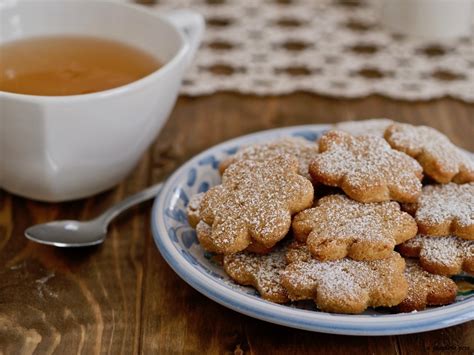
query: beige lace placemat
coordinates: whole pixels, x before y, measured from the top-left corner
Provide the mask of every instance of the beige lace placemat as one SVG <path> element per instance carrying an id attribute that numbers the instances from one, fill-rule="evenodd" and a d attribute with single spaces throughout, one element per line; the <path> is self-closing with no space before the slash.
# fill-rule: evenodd
<path id="1" fill-rule="evenodd" d="M 205 38 L 196 58 L 184 81 L 181 93 L 193 96 L 209 94 L 219 91 L 232 91 L 261 95 L 274 95 L 302 91 L 332 96 L 354 98 L 374 94 L 405 100 L 425 100 L 447 96 L 474 103 L 474 37 L 443 43 L 432 43 L 417 39 L 400 37 L 389 33 L 380 22 L 379 12 L 380 2 L 372 0 L 240 0 L 161 0 L 151 7 L 151 11 L 188 7 L 196 10 L 203 14 L 207 22 Z"/>

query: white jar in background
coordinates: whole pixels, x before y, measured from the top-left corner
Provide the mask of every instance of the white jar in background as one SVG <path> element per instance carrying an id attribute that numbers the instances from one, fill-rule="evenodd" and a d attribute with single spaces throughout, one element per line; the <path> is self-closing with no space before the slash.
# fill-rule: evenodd
<path id="1" fill-rule="evenodd" d="M 392 31 L 396 33 L 412 36 L 416 36 L 434 40 L 441 39 L 450 39 L 458 37 L 466 37 L 472 35 L 473 10 L 473 0 L 384 0 L 382 10 L 382 24 L 386 26 Z"/>

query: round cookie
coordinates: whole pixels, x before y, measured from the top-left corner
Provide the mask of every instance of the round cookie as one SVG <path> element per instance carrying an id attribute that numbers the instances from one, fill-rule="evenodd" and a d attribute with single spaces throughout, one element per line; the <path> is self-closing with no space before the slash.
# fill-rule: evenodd
<path id="1" fill-rule="evenodd" d="M 446 276 L 436 275 L 426 271 L 414 260 L 406 259 L 406 265 L 405 274 L 408 284 L 408 292 L 407 296 L 400 304 L 396 306 L 396 310 L 400 312 L 406 312 L 419 311 L 424 309 L 428 306 L 446 305 L 454 302 L 457 291 L 457 286 L 455 282 Z"/>
<path id="2" fill-rule="evenodd" d="M 337 130 L 346 132 L 354 136 L 373 135 L 382 138 L 384 137 L 385 130 L 395 122 L 391 120 L 383 118 L 379 118 L 377 119 L 371 119 L 356 121 L 347 121 L 338 123 L 334 125 L 334 129 Z"/>
<path id="3" fill-rule="evenodd" d="M 211 232 L 208 236 L 203 234 L 199 227 L 197 231 L 198 237 L 203 247 L 209 251 L 218 253 L 229 254 L 245 250 L 254 240 L 268 248 L 272 247 L 288 233 L 291 225 L 291 216 L 312 205 L 314 192 L 312 182 L 298 174 L 298 163 L 295 157 L 279 156 L 271 160 L 261 161 L 245 160 L 237 162 L 228 167 L 224 173 L 221 185 L 214 186 L 206 192 L 200 206 L 200 216 L 203 222 L 211 226 Z"/>
<path id="4" fill-rule="evenodd" d="M 397 202 L 391 201 L 376 203 L 363 203 L 352 200 L 344 195 L 335 194 L 321 198 L 315 207 L 301 212 L 294 217 L 292 225 L 293 233 L 296 239 L 307 243 L 309 250 L 315 258 L 322 261 L 342 259 L 346 256 L 356 260 L 373 260 L 386 258 L 390 256 L 395 246 L 415 236 L 417 232 L 417 226 L 415 221 L 408 213 L 400 211 L 400 206 Z"/>
<path id="5" fill-rule="evenodd" d="M 401 254 L 408 257 L 419 257 L 421 266 L 426 270 L 432 273 L 436 274 L 449 276 L 458 274 L 463 271 L 474 274 L 474 241 L 464 240 L 454 236 L 433 237 L 422 235 L 417 235 L 416 237 L 400 245 L 398 248 Z"/>
<path id="6" fill-rule="evenodd" d="M 295 261 L 289 264 L 282 274 L 281 283 L 288 292 L 288 297 L 292 300 L 300 300 L 313 299 L 320 310 L 330 312 L 354 314 L 361 313 L 369 307 L 394 306 L 400 303 L 407 295 L 408 285 L 404 275 L 405 263 L 403 258 L 396 252 L 392 252 L 391 256 L 383 260 L 365 261 L 358 261 L 346 258 L 342 260 L 321 262 L 312 258 L 298 259 L 306 254 L 292 251 L 293 256 L 287 256 L 287 260 L 295 256 Z"/>
<path id="7" fill-rule="evenodd" d="M 319 153 L 310 164 L 309 172 L 315 181 L 326 185 L 341 187 L 344 192 L 353 199 L 362 202 L 379 202 L 391 200 L 402 202 L 415 202 L 421 192 L 422 169 L 416 160 L 401 152 L 392 149 L 384 139 L 374 136 L 366 136 L 354 137 L 344 132 L 338 131 L 330 131 L 321 137 L 319 141 Z"/>
<path id="8" fill-rule="evenodd" d="M 408 124 L 395 123 L 386 129 L 385 138 L 392 147 L 409 155 L 416 159 L 422 166 L 425 174 L 434 180 L 439 183 L 447 183 L 451 181 L 458 183 L 474 182 L 474 160 L 451 142 L 447 136 L 433 128 L 425 126 L 415 126 Z"/>
<path id="9" fill-rule="evenodd" d="M 409 212 L 414 213 L 415 219 L 418 225 L 419 233 L 434 236 L 439 236 L 454 235 L 469 240 L 474 240 L 474 183 L 469 183 L 460 185 L 453 183 L 439 185 L 428 185 L 423 187 L 421 196 L 418 201 L 405 207 Z"/>
<path id="10" fill-rule="evenodd" d="M 298 173 L 306 178 L 311 179 L 308 170 L 310 162 L 317 153 L 318 155 L 318 145 L 303 138 L 297 137 L 288 137 L 266 143 L 256 144 L 248 146 L 240 150 L 234 155 L 225 160 L 220 163 L 219 169 L 222 174 L 227 168 L 229 166 L 237 161 L 244 160 L 248 160 L 265 161 L 283 155 L 288 155 L 296 157 L 299 164 Z"/>

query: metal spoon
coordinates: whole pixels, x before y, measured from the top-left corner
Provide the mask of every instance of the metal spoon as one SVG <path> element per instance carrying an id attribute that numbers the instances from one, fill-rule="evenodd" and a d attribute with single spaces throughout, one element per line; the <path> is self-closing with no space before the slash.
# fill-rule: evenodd
<path id="1" fill-rule="evenodd" d="M 150 199 L 156 196 L 161 191 L 163 184 L 159 183 L 133 195 L 123 200 L 110 208 L 93 220 L 87 221 L 64 220 L 35 225 L 26 229 L 25 236 L 31 240 L 39 243 L 61 247 L 80 247 L 96 245 L 102 243 L 105 239 L 107 235 L 107 228 L 109 223 L 122 212 L 135 205 Z"/>

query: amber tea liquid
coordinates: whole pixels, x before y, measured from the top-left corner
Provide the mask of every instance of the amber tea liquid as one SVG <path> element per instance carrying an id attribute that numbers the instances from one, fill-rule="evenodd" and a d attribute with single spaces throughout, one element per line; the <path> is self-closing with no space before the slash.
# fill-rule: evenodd
<path id="1" fill-rule="evenodd" d="M 160 63 L 156 58 L 141 50 L 120 42 L 100 38 L 76 36 L 49 36 L 20 40 L 0 45 L 0 91 L 31 95 L 52 96 L 78 95 L 102 91 L 121 86 L 145 77 L 160 68 Z"/>

